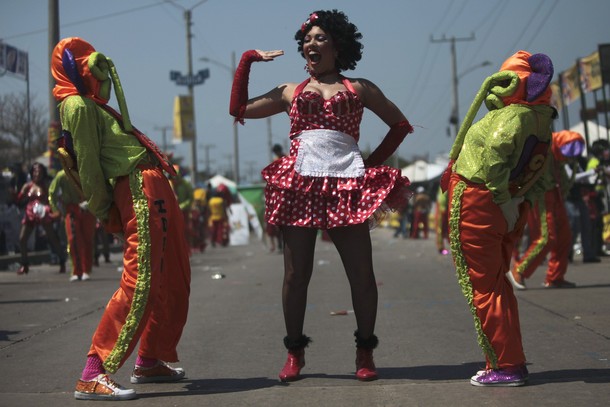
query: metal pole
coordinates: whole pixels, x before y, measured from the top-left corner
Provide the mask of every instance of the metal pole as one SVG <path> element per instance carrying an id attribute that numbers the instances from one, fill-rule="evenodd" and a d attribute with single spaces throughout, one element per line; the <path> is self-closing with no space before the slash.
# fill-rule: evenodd
<path id="1" fill-rule="evenodd" d="M 576 59 L 576 65 L 577 73 L 576 78 L 578 86 L 578 89 L 580 93 L 581 107 L 581 111 L 580 118 L 583 123 L 585 140 L 588 148 L 590 147 L 589 139 L 590 141 L 588 126 L 588 119 L 586 116 L 586 112 L 587 108 L 586 104 L 585 95 L 582 88 L 581 78 L 580 59 Z"/>
<path id="2" fill-rule="evenodd" d="M 48 0 L 48 53 L 50 59 L 55 46 L 59 41 L 59 11 L 58 0 Z M 52 90 L 55 85 L 55 81 L 49 69 L 49 119 L 51 124 L 59 122 L 59 114 L 56 101 L 52 93 Z"/>
<path id="3" fill-rule="evenodd" d="M 471 34 L 471 36 L 467 38 L 457 38 L 453 36 L 447 39 L 444 34 L 440 40 L 436 40 L 431 36 L 431 43 L 450 42 L 451 55 L 452 75 L 453 101 L 453 105 L 452 112 L 450 118 L 450 123 L 454 125 L 455 131 L 455 135 L 456 137 L 459 130 L 459 123 L 460 119 L 459 117 L 458 94 L 458 79 L 457 72 L 456 51 L 456 47 L 455 45 L 456 41 L 471 41 L 475 39 L 474 34 Z"/>
<path id="4" fill-rule="evenodd" d="M 459 128 L 459 123 L 460 119 L 459 115 L 458 92 L 458 88 L 457 65 L 456 58 L 455 37 L 451 37 L 451 44 L 450 48 L 451 54 L 452 81 L 453 99 L 453 108 L 452 115 L 454 123 L 455 135 L 457 135 Z"/>
<path id="5" fill-rule="evenodd" d="M 233 169 L 236 186 L 240 184 L 239 159 L 238 134 L 238 122 L 234 120 L 233 127 L 233 145 L 234 149 L 233 160 Z M 236 69 L 236 61 L 235 50 L 232 53 L 231 78 L 234 77 Z"/>
<path id="6" fill-rule="evenodd" d="M 192 115 L 193 137 L 191 143 L 191 153 L 192 171 L 191 182 L 194 187 L 196 184 L 198 175 L 197 172 L 197 136 L 195 114 L 194 85 L 190 80 L 187 86 L 191 103 Z M 187 77 L 192 79 L 192 54 L 191 37 L 192 39 L 191 30 L 191 10 L 185 10 L 184 14 L 186 22 L 187 57 L 187 71 L 188 69 Z"/>
<path id="7" fill-rule="evenodd" d="M 267 121 L 268 141 L 268 146 L 269 162 L 271 163 L 274 159 L 272 148 L 273 148 L 272 135 L 271 116 L 268 116 L 266 121 Z"/>
<path id="8" fill-rule="evenodd" d="M 26 73 L 26 87 L 27 121 L 26 125 L 27 127 L 26 131 L 28 148 L 27 146 L 28 161 L 31 165 L 32 157 L 32 153 L 31 149 L 32 145 L 31 117 L 30 98 L 30 79 L 29 70 L 30 72 L 29 65 L 29 53 L 28 53 Z"/>
<path id="9" fill-rule="evenodd" d="M 206 175 L 209 178 L 211 178 L 210 163 L 209 151 L 211 148 L 215 148 L 215 145 L 204 145 L 205 155 Z"/>

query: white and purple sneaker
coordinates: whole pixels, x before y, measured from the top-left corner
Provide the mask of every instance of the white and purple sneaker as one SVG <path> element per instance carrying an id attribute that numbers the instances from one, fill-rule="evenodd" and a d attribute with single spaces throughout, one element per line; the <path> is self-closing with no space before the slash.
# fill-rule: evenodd
<path id="1" fill-rule="evenodd" d="M 525 365 L 517 366 L 500 369 L 493 369 L 481 370 L 471 377 L 470 383 L 475 386 L 488 387 L 511 387 L 524 386 L 528 378 L 528 371 Z"/>

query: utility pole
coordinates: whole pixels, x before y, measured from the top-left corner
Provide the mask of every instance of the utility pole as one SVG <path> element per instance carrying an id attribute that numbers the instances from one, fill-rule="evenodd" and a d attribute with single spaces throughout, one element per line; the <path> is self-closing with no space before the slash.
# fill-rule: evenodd
<path id="1" fill-rule="evenodd" d="M 59 11 L 58 0 L 48 0 L 48 54 L 51 58 L 53 49 L 59 41 Z M 55 81 L 49 69 L 49 118 L 51 124 L 59 122 L 59 114 L 56 101 L 53 95 L 52 91 L 55 85 Z M 49 67 L 51 63 L 49 60 Z"/>
<path id="2" fill-rule="evenodd" d="M 234 174 L 228 174 L 233 171 L 234 171 L 233 160 L 233 155 L 231 154 L 225 154 L 223 155 L 227 162 L 227 172 L 226 174 L 229 179 L 232 176 L 234 180 L 235 178 Z"/>
<path id="3" fill-rule="evenodd" d="M 215 145 L 207 144 L 203 146 L 203 147 L 205 151 L 205 160 L 206 170 L 206 174 L 209 178 L 211 176 L 210 167 L 209 149 L 214 148 L 216 147 Z"/>
<path id="4" fill-rule="evenodd" d="M 162 133 L 162 146 L 163 152 L 167 154 L 168 147 L 167 142 L 166 134 L 167 130 L 172 129 L 172 127 L 170 126 L 156 126 L 155 125 L 154 130 L 160 130 Z"/>
<path id="5" fill-rule="evenodd" d="M 191 42 L 192 36 L 191 31 L 192 21 L 191 23 L 192 10 L 208 0 L 201 0 L 189 9 L 183 7 L 170 0 L 168 0 L 169 3 L 183 10 L 186 24 L 187 65 L 187 73 L 186 77 L 182 76 L 178 71 L 170 71 L 170 79 L 178 84 L 187 86 L 192 113 L 192 132 L 191 149 L 192 183 L 195 187 L 197 180 L 197 143 L 196 120 L 194 93 L 194 86 L 201 84 L 209 77 L 209 71 L 199 71 L 197 75 L 193 75 L 192 60 L 192 47 Z"/>
<path id="6" fill-rule="evenodd" d="M 240 181 L 239 160 L 238 135 L 238 127 L 239 123 L 236 121 L 234 121 L 233 126 L 233 138 L 234 158 L 233 162 L 234 168 L 234 177 L 236 185 L 239 185 Z M 236 58 L 235 51 L 232 51 L 231 77 L 232 80 L 235 76 L 236 66 Z"/>
<path id="7" fill-rule="evenodd" d="M 239 156 L 238 128 L 239 123 L 233 119 L 233 166 L 234 180 L 237 185 L 240 183 Z M 220 62 L 213 59 L 206 57 L 202 57 L 198 59 L 202 61 L 211 63 L 216 65 L 226 70 L 230 74 L 230 78 L 232 81 L 235 75 L 236 67 L 236 56 L 235 51 L 232 51 L 231 60 L 231 65 L 230 67 Z"/>
<path id="8" fill-rule="evenodd" d="M 255 173 L 256 175 L 255 167 L 256 161 L 248 160 L 246 161 L 245 162 L 245 166 L 246 165 L 248 169 L 247 173 L 249 176 L 249 183 L 252 184 L 254 183 Z"/>
<path id="9" fill-rule="evenodd" d="M 268 145 L 269 163 L 270 163 L 274 160 L 272 149 L 273 147 L 272 136 L 271 116 L 267 117 L 267 121 L 268 141 Z"/>
<path id="10" fill-rule="evenodd" d="M 470 37 L 464 38 L 457 38 L 454 36 L 448 38 L 444 35 L 439 39 L 434 39 L 431 35 L 431 43 L 441 43 L 450 42 L 451 59 L 452 79 L 453 105 L 451 115 L 449 119 L 450 123 L 454 125 L 456 136 L 459 129 L 459 115 L 458 92 L 458 80 L 456 56 L 456 47 L 455 45 L 456 41 L 473 41 L 475 37 L 473 32 Z"/>
<path id="11" fill-rule="evenodd" d="M 197 182 L 198 165 L 197 160 L 197 142 L 196 119 L 194 95 L 194 86 L 191 80 L 187 85 L 188 92 L 191 103 L 192 115 L 193 137 L 191 143 L 192 183 L 194 187 Z M 191 24 L 191 9 L 184 10 L 184 15 L 186 23 L 187 60 L 187 77 L 192 79 L 193 73 L 192 65 Z"/>

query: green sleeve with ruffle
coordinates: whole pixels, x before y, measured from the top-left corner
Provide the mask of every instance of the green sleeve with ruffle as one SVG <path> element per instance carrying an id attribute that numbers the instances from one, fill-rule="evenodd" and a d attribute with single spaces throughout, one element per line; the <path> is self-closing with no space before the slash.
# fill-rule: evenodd
<path id="1" fill-rule="evenodd" d="M 89 210 L 98 218 L 104 222 L 107 218 L 112 199 L 112 189 L 105 175 L 100 159 L 101 153 L 103 120 L 97 106 L 93 101 L 80 97 L 68 97 L 63 102 L 60 110 L 62 127 L 71 133 L 77 158 L 78 170 L 84 195 L 88 202 Z"/>
<path id="2" fill-rule="evenodd" d="M 473 125 L 466 134 L 462 148 L 455 164 L 455 171 L 465 178 L 473 182 L 485 184 L 488 190 L 492 193 L 494 202 L 500 205 L 510 200 L 512 196 L 509 190 L 509 182 L 512 169 L 517 167 L 521 158 L 526 142 L 531 135 L 537 135 L 538 142 L 550 144 L 551 133 L 550 128 L 550 115 L 543 108 L 531 107 L 520 105 L 511 105 L 500 109 L 490 111 L 478 122 Z M 543 176 L 525 193 L 525 198 L 532 202 L 549 187 Z"/>
<path id="3" fill-rule="evenodd" d="M 511 157 L 518 148 L 519 139 L 515 136 L 522 133 L 521 122 L 510 107 L 489 112 L 478 122 L 471 127 L 466 135 L 461 152 L 456 162 L 455 171 L 465 178 L 476 183 L 483 183 L 492 192 L 494 201 L 499 204 L 509 201 L 511 197 L 508 187 L 512 161 Z"/>

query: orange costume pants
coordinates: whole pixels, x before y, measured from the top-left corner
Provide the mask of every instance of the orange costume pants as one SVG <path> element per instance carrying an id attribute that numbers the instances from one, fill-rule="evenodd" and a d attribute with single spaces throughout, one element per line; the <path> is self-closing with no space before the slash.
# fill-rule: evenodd
<path id="1" fill-rule="evenodd" d="M 91 212 L 82 209 L 76 204 L 68 204 L 66 207 L 65 225 L 71 259 L 73 267 L 72 271 L 72 275 L 82 276 L 83 273 L 90 273 L 93 265 L 94 244 L 95 238 L 96 218 Z"/>
<path id="2" fill-rule="evenodd" d="M 542 263 L 548 254 L 549 255 L 547 272 L 545 280 L 546 283 L 562 282 L 567 271 L 569 260 L 570 247 L 572 243 L 571 230 L 563 198 L 559 189 L 555 188 L 545 193 L 544 200 L 539 201 L 529 212 L 527 221 L 531 241 L 530 245 L 519 261 L 515 263 L 516 271 L 525 278 L 529 278 Z"/>
<path id="3" fill-rule="evenodd" d="M 459 282 L 473 315 L 479 343 L 485 355 L 488 368 L 503 368 L 525 364 L 525 357 L 522 345 L 517 301 L 511 284 L 505 275 L 509 270 L 512 251 L 515 243 L 522 232 L 525 223 L 528 204 L 522 204 L 520 208 L 520 216 L 513 232 L 507 232 L 507 223 L 499 206 L 493 202 L 491 193 L 484 185 L 471 183 L 456 174 L 452 174 L 449 191 L 449 222 L 451 249 L 456 267 Z"/>
<path id="4" fill-rule="evenodd" d="M 411 230 L 411 238 L 418 239 L 420 230 L 424 232 L 423 233 L 424 239 L 428 239 L 429 229 L 429 215 L 427 211 L 423 211 L 415 210 L 413 217 L 413 224 Z"/>
<path id="5" fill-rule="evenodd" d="M 93 336 L 89 357 L 95 354 L 100 357 L 106 370 L 111 373 L 116 372 L 130 355 L 140 340 L 138 355 L 170 362 L 178 362 L 177 347 L 187 318 L 190 288 L 190 269 L 187 245 L 185 239 L 183 217 L 170 184 L 159 168 L 135 169 L 130 175 L 118 178 L 114 191 L 114 201 L 120 212 L 124 242 L 123 272 L 119 288 L 111 298 Z"/>

